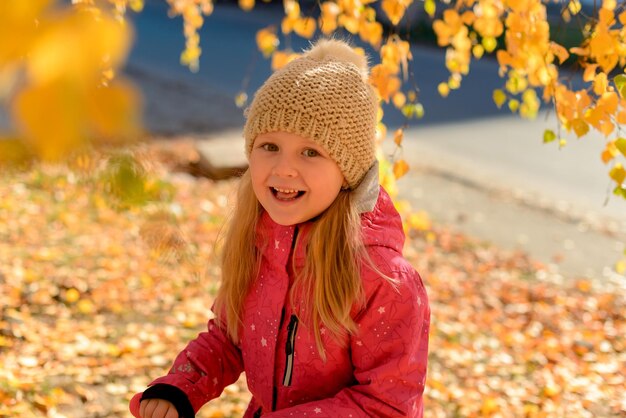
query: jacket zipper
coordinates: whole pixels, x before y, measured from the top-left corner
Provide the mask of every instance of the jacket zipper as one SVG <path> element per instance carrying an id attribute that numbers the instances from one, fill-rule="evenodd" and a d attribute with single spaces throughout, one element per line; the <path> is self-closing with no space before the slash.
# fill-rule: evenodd
<path id="1" fill-rule="evenodd" d="M 286 364 L 284 376 L 283 381 L 283 385 L 287 387 L 291 385 L 293 370 L 295 350 L 295 342 L 298 325 L 298 319 L 296 315 L 292 314 L 288 326 L 288 332 L 286 344 Z"/>

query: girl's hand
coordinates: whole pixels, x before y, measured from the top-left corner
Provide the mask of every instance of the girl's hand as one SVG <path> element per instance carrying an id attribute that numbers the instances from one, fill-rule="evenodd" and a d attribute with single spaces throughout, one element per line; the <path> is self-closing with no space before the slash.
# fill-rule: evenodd
<path id="1" fill-rule="evenodd" d="M 171 402 L 161 399 L 149 399 L 141 401 L 140 406 L 140 418 L 178 418 L 179 416 L 177 411 L 175 407 Z"/>

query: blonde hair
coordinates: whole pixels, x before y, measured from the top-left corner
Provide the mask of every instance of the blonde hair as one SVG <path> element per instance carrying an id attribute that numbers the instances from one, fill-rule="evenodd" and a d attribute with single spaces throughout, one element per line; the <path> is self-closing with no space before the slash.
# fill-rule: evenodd
<path id="1" fill-rule="evenodd" d="M 353 306 L 362 304 L 364 299 L 360 268 L 363 260 L 371 262 L 365 251 L 361 234 L 360 216 L 353 201 L 352 193 L 348 190 L 342 190 L 329 208 L 316 218 L 308 237 L 304 269 L 296 272 L 290 300 L 296 300 L 295 296 L 304 298 L 304 323 L 311 326 L 321 357 L 325 359 L 320 329 L 322 324 L 338 342 L 346 333 L 355 334 L 358 328 L 350 315 Z M 259 253 L 256 247 L 256 229 L 262 208 L 253 192 L 249 170 L 241 178 L 238 193 L 238 200 L 224 241 L 222 260 L 222 283 L 216 298 L 216 314 L 225 325 L 226 332 L 236 344 L 239 340 L 239 329 L 242 323 L 244 302 L 249 289 L 259 272 Z"/>

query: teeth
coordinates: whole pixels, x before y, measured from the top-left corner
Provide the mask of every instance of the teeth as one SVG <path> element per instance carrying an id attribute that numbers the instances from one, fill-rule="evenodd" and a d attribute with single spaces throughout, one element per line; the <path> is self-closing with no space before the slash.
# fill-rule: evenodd
<path id="1" fill-rule="evenodd" d="M 298 190 L 292 189 L 282 189 L 274 187 L 275 190 L 282 193 L 293 193 L 298 192 Z"/>

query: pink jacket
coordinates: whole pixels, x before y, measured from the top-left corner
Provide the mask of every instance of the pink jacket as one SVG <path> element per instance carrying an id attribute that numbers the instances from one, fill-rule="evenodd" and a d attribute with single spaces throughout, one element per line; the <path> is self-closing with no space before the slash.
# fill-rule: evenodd
<path id="1" fill-rule="evenodd" d="M 145 393 L 151 397 L 166 398 L 174 402 L 182 417 L 191 418 L 206 402 L 219 396 L 224 387 L 234 382 L 245 370 L 248 387 L 253 396 L 244 417 L 375 417 L 422 417 L 422 397 L 426 376 L 428 339 L 430 312 L 425 288 L 419 275 L 402 256 L 404 237 L 400 218 L 389 196 L 381 187 L 373 210 L 362 214 L 363 234 L 368 253 L 379 270 L 398 281 L 397 288 L 365 266 L 362 271 L 366 300 L 365 308 L 353 310 L 353 318 L 358 326 L 358 334 L 344 337 L 343 346 L 321 330 L 327 357 L 326 363 L 319 356 L 313 335 L 304 323 L 299 322 L 288 299 L 290 279 L 287 266 L 296 228 L 277 225 L 264 212 L 259 226 L 258 243 L 261 247 L 262 257 L 260 272 L 246 299 L 241 341 L 237 345 L 232 343 L 215 319 L 209 321 L 207 331 L 202 333 L 178 355 L 168 375 L 156 379 Z M 294 247 L 296 269 L 304 264 L 305 244 Z M 305 243 L 310 223 L 298 225 L 299 243 Z M 138 418 L 140 393 L 131 400 L 131 412 Z M 300 303 L 293 301 L 297 310 Z"/>

